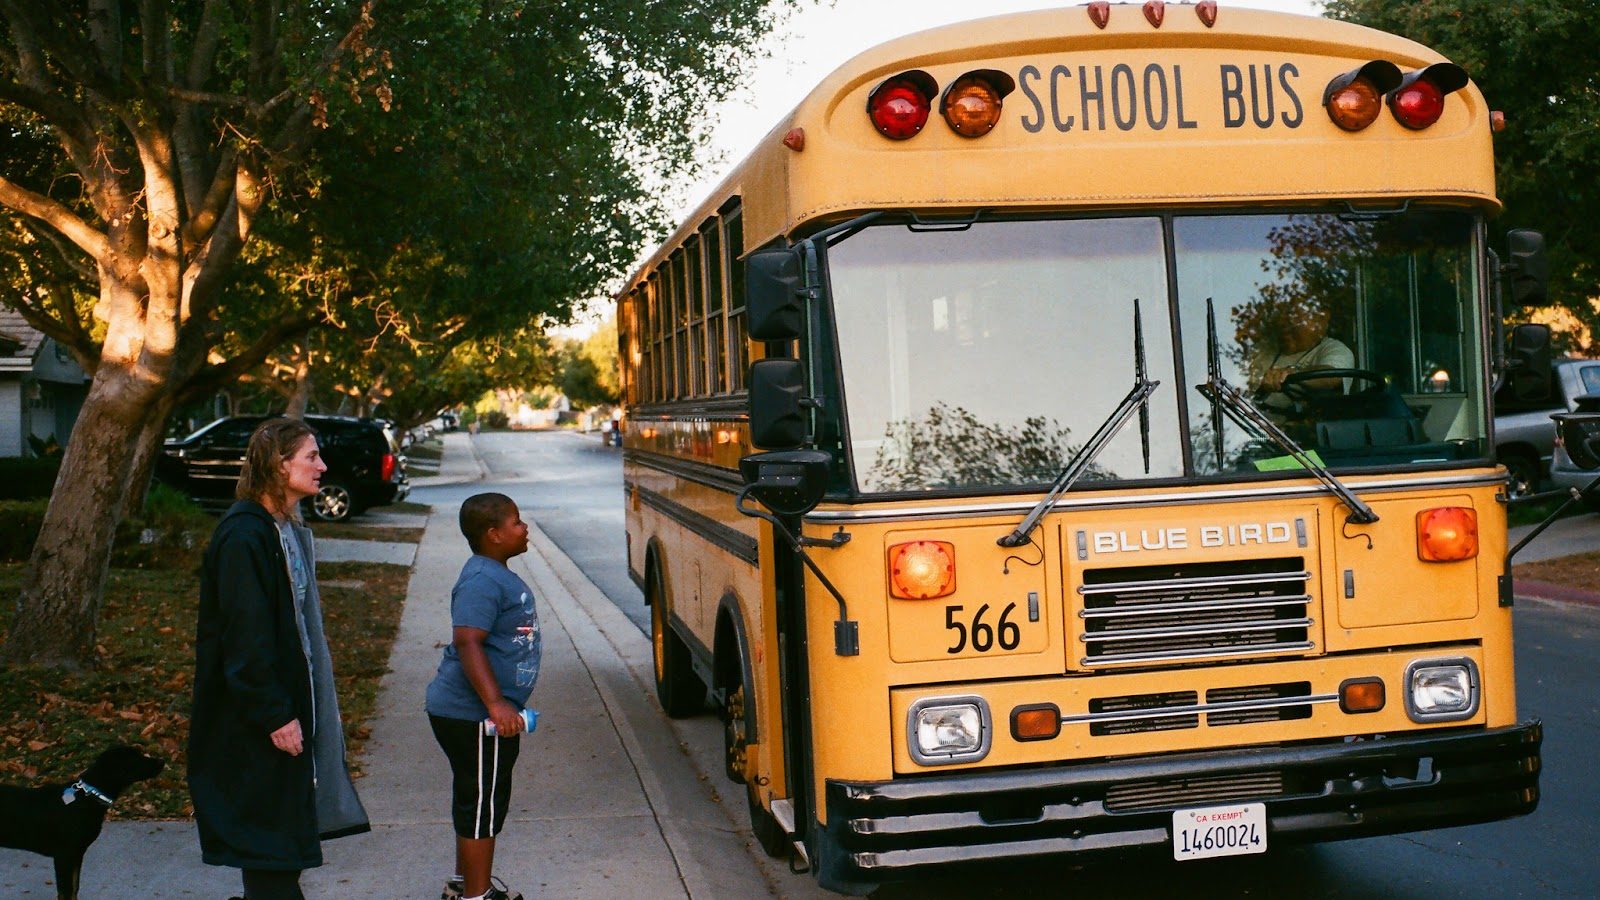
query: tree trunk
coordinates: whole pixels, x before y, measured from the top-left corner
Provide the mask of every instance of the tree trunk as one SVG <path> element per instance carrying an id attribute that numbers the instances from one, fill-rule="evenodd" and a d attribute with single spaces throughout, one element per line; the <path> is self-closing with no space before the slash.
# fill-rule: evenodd
<path id="1" fill-rule="evenodd" d="M 9 662 L 68 668 L 90 667 L 94 664 L 98 612 L 137 441 L 156 399 L 151 385 L 142 385 L 115 365 L 102 365 L 97 371 L 70 440 L 27 570 L 4 655 Z"/>
<path id="2" fill-rule="evenodd" d="M 286 407 L 284 415 L 291 418 L 303 419 L 308 408 L 311 390 L 310 359 L 309 346 L 305 341 L 297 345 L 294 357 L 293 386 Z"/>
<path id="3" fill-rule="evenodd" d="M 176 401 L 168 395 L 157 402 L 145 420 L 135 444 L 127 482 L 127 488 L 118 521 L 139 515 L 142 510 L 151 482 L 156 463 L 162 451 L 169 419 Z"/>

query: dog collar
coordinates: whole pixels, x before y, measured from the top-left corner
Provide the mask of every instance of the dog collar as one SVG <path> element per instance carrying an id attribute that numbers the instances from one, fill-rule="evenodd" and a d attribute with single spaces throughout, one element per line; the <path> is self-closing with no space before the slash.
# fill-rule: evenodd
<path id="1" fill-rule="evenodd" d="M 68 804 L 73 803 L 79 792 L 96 800 L 108 808 L 112 806 L 114 802 L 113 798 L 96 788 L 79 779 L 65 789 L 62 796 L 62 804 Z"/>

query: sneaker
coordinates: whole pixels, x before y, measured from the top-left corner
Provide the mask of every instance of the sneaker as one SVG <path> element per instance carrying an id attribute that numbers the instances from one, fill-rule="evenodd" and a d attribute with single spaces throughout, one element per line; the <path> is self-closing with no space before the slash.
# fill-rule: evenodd
<path id="1" fill-rule="evenodd" d="M 523 895 L 518 892 L 509 891 L 499 879 L 491 876 L 492 886 L 485 896 L 485 900 L 523 900 Z M 441 900 L 461 900 L 464 896 L 464 880 L 459 878 L 452 878 L 445 883 L 441 896 Z"/>

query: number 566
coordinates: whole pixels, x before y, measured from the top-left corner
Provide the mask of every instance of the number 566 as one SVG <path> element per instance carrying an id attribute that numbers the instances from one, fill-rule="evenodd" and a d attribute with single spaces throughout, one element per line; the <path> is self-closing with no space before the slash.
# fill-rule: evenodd
<path id="1" fill-rule="evenodd" d="M 1014 650 L 1020 643 L 1020 628 L 1010 618 L 1017 605 L 1009 602 L 1000 613 L 997 621 L 992 624 L 984 619 L 991 609 L 989 604 L 982 604 L 972 616 L 969 624 L 961 615 L 965 608 L 960 605 L 946 606 L 946 629 L 955 631 L 954 644 L 946 649 L 948 654 L 957 654 L 966 649 L 969 639 L 973 649 L 981 653 L 991 650 L 997 643 L 1001 650 Z"/>

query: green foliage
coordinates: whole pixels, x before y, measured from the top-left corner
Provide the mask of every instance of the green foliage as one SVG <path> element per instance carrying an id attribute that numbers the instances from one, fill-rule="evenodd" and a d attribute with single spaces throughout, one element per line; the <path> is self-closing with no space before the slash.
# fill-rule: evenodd
<path id="1" fill-rule="evenodd" d="M 923 418 L 891 421 L 870 473 L 863 480 L 865 489 L 876 491 L 913 491 L 934 488 L 958 488 L 1042 484 L 1052 482 L 1076 449 L 1069 442 L 1070 430 L 1042 417 L 1030 417 L 1016 427 L 982 422 L 965 409 L 940 402 L 935 403 Z M 1108 477 L 1100 467 L 1091 465 L 1084 475 L 1089 479 Z"/>
<path id="2" fill-rule="evenodd" d="M 483 426 L 492 429 L 503 429 L 507 427 L 509 423 L 508 415 L 505 412 L 498 409 L 490 409 L 483 413 L 481 419 Z"/>
<path id="3" fill-rule="evenodd" d="M 55 483 L 61 462 L 60 455 L 34 457 L 0 457 L 0 500 L 24 500 L 49 498 Z"/>
<path id="4" fill-rule="evenodd" d="M 28 500 L 0 500 L 0 561 L 19 561 L 27 559 L 37 538 L 47 505 L 48 499 L 32 499 Z"/>
<path id="5" fill-rule="evenodd" d="M 1432 0 L 1396 4 L 1388 0 L 1330 0 L 1327 15 L 1399 34 L 1431 47 L 1464 68 L 1481 89 L 1491 108 L 1506 111 L 1507 129 L 1495 137 L 1497 190 L 1506 207 L 1496 224 L 1496 247 L 1505 229 L 1517 227 L 1542 230 L 1548 242 L 1552 298 L 1592 326 L 1600 324 L 1589 300 L 1600 296 L 1600 261 L 1593 249 L 1600 245 L 1600 181 L 1593 176 L 1600 163 L 1600 43 L 1592 34 L 1598 6 L 1593 0 L 1575 3 L 1538 0 L 1515 3 L 1490 3 L 1479 0 Z"/>
<path id="6" fill-rule="evenodd" d="M 154 484 L 147 498 L 141 514 L 118 523 L 111 564 L 117 568 L 193 569 L 216 520 L 179 492 L 160 484 Z M 0 561 L 22 561 L 27 559 L 38 536 L 48 502 L 47 497 L 21 500 L 0 500 Z"/>
<path id="7" fill-rule="evenodd" d="M 198 566 L 207 540 L 216 523 L 216 518 L 204 511 L 180 491 L 160 483 L 154 483 L 147 494 L 143 508 L 137 515 L 119 523 L 111 564 L 117 567 L 191 570 Z"/>
<path id="8" fill-rule="evenodd" d="M 558 385 L 576 409 L 616 403 L 620 398 L 620 374 L 618 368 L 617 337 L 616 321 L 614 315 L 583 341 L 566 341 L 556 349 L 561 368 Z"/>

